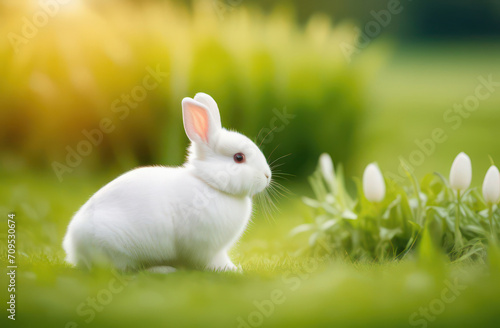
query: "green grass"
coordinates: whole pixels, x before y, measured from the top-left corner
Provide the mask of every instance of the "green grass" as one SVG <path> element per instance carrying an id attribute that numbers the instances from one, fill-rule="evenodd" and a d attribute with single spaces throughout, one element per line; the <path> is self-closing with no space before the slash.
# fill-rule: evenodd
<path id="1" fill-rule="evenodd" d="M 302 217 L 312 213 L 294 196 L 280 204 L 283 212 L 268 220 L 258 214 L 241 241 L 232 251 L 233 259 L 242 265 L 244 274 L 182 271 L 167 275 L 141 273 L 130 275 L 119 275 L 127 284 L 122 290 L 112 294 L 109 285 L 121 290 L 121 283 L 115 283 L 116 276 L 108 271 L 83 272 L 65 265 L 60 244 L 71 215 L 85 200 L 95 190 L 109 178 L 104 176 L 89 181 L 76 176 L 60 185 L 51 175 L 3 176 L 4 186 L 0 191 L 1 199 L 5 201 L 2 213 L 15 209 L 17 215 L 18 264 L 17 287 L 17 322 L 7 322 L 4 315 L 0 320 L 3 327 L 64 327 L 67 322 L 74 322 L 80 327 L 137 327 L 141 326 L 162 327 L 200 326 L 205 327 L 238 327 L 238 318 L 262 320 L 262 326 L 285 327 L 323 326 L 354 327 L 406 327 L 411 314 L 439 299 L 448 284 L 458 279 L 458 284 L 467 286 L 435 319 L 431 326 L 492 325 L 498 318 L 497 307 L 500 300 L 500 282 L 485 263 L 473 263 L 429 265 L 415 259 L 377 264 L 366 262 L 353 263 L 346 259 L 315 257 L 297 257 L 292 254 L 301 246 L 301 240 L 287 238 L 287 231 L 302 221 Z M 99 295 L 104 303 L 98 303 L 99 311 L 93 311 L 87 302 Z M 2 262 L 5 263 L 5 229 L 2 227 Z M 257 314 L 258 307 L 265 306 L 270 315 Z M 270 305 L 271 294 L 280 304 Z M 6 286 L 5 275 L 1 275 L 1 285 Z M 112 295 L 108 305 L 107 295 Z"/>

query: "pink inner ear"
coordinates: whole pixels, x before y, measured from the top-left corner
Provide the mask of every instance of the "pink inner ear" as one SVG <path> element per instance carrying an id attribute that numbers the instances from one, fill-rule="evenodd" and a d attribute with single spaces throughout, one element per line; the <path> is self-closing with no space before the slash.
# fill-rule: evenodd
<path id="1" fill-rule="evenodd" d="M 198 108 L 200 107 L 191 106 L 190 110 L 193 123 L 193 126 L 196 132 L 201 138 L 204 142 L 208 142 L 208 118 L 207 113 L 204 109 Z"/>

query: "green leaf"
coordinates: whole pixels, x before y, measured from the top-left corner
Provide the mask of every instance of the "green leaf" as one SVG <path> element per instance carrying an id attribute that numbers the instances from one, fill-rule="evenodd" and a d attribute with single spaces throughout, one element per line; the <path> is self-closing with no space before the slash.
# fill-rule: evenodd
<path id="1" fill-rule="evenodd" d="M 418 251 L 418 256 L 419 264 L 429 268 L 433 268 L 440 267 L 443 263 L 443 255 L 441 254 L 441 250 L 438 249 L 432 240 L 431 235 L 428 229 L 424 229 L 422 237 L 419 244 Z"/>
<path id="2" fill-rule="evenodd" d="M 490 243 L 488 249 L 488 261 L 490 269 L 490 271 L 493 277 L 498 277 L 500 274 L 500 247 L 495 243 Z"/>
<path id="3" fill-rule="evenodd" d="M 308 178 L 309 182 L 314 193 L 316 198 L 322 202 L 325 198 L 325 194 L 321 189 L 322 180 L 321 179 L 320 172 L 316 171 L 313 175 Z"/>
<path id="4" fill-rule="evenodd" d="M 422 229 L 421 225 L 418 224 L 418 223 L 411 221 L 409 221 L 409 225 L 413 227 L 412 228 L 416 231 L 420 232 L 421 228 Z"/>
<path id="5" fill-rule="evenodd" d="M 484 236 L 486 233 L 486 231 L 482 228 L 480 226 L 474 225 L 466 225 L 465 227 L 464 225 L 462 229 L 473 233 L 474 234 L 480 235 Z"/>
<path id="6" fill-rule="evenodd" d="M 442 207 L 436 206 L 429 206 L 425 209 L 428 211 L 432 210 L 433 211 L 442 218 L 447 217 L 449 213 L 448 210 Z"/>
<path id="7" fill-rule="evenodd" d="M 334 207 L 327 203 L 323 203 L 322 205 L 321 203 L 322 208 L 327 212 L 335 216 L 339 215 L 340 211 Z"/>
<path id="8" fill-rule="evenodd" d="M 381 227 L 380 230 L 380 238 L 383 240 L 389 241 L 393 239 L 396 235 L 400 234 L 403 232 L 401 228 L 388 229 L 388 228 Z"/>
<path id="9" fill-rule="evenodd" d="M 358 217 L 358 215 L 353 212 L 352 211 L 347 209 L 343 213 L 342 211 L 341 217 L 344 219 L 352 220 L 356 220 Z"/>
<path id="10" fill-rule="evenodd" d="M 319 232 L 315 232 L 310 236 L 309 241 L 309 245 L 311 246 L 315 246 L 316 243 L 320 235 L 320 233 Z"/>
<path id="11" fill-rule="evenodd" d="M 315 225 L 311 224 L 303 224 L 294 228 L 289 232 L 289 236 L 292 237 L 304 232 L 306 232 L 314 229 L 315 227 Z"/>
<path id="12" fill-rule="evenodd" d="M 442 218 L 436 213 L 434 209 L 431 209 L 427 211 L 427 217 L 426 226 L 433 241 L 435 245 L 441 244 L 441 240 L 443 236 L 443 231 L 444 231 Z"/>
<path id="13" fill-rule="evenodd" d="M 388 219 L 390 218 L 393 210 L 394 209 L 399 205 L 400 205 L 401 200 L 401 196 L 399 195 L 397 195 L 395 199 L 388 205 L 384 213 L 382 214 L 382 218 L 387 220 Z"/>
<path id="14" fill-rule="evenodd" d="M 338 223 L 338 221 L 333 219 L 331 219 L 325 222 L 320 226 L 320 230 L 325 231 L 329 229 L 334 226 L 334 225 Z"/>
<path id="15" fill-rule="evenodd" d="M 307 205 L 314 208 L 318 208 L 322 207 L 321 201 L 320 203 L 319 201 L 306 197 L 302 197 L 302 201 Z"/>
<path id="16" fill-rule="evenodd" d="M 457 262 L 459 262 L 470 258 L 474 255 L 483 251 L 484 250 L 481 244 L 479 243 L 480 244 L 476 244 L 471 247 L 467 249 L 467 252 L 460 256 L 456 261 Z M 466 249 L 465 247 L 464 249 Z"/>
<path id="17" fill-rule="evenodd" d="M 423 223 L 419 221 L 418 222 L 416 221 L 412 210 L 411 209 L 406 193 L 402 192 L 404 193 L 399 194 L 401 195 L 401 202 L 400 200 L 401 207 L 401 211 L 403 216 L 404 222 L 407 222 L 412 221 L 418 223 L 419 225 Z"/>
<path id="18" fill-rule="evenodd" d="M 320 215 L 315 218 L 316 225 L 321 225 L 326 221 L 330 219 L 330 216 L 326 215 Z"/>

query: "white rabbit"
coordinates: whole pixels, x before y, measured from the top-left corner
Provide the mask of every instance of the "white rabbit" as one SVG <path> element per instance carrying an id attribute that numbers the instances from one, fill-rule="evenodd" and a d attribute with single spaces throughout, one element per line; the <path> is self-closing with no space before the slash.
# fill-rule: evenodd
<path id="1" fill-rule="evenodd" d="M 252 196 L 266 188 L 271 182 L 271 171 L 262 152 L 250 139 L 241 134 L 222 128 L 218 107 L 213 98 L 206 94 L 198 93 L 194 99 L 183 98 L 182 109 L 185 131 L 191 142 L 187 162 L 181 167 L 176 168 L 160 166 L 137 168 L 120 176 L 100 189 L 83 205 L 70 222 L 63 243 L 67 256 L 66 261 L 74 265 L 90 268 L 103 261 L 122 271 L 146 269 L 156 272 L 165 272 L 179 266 L 197 269 L 218 270 L 237 270 L 229 258 L 227 252 L 243 233 L 252 213 Z"/>

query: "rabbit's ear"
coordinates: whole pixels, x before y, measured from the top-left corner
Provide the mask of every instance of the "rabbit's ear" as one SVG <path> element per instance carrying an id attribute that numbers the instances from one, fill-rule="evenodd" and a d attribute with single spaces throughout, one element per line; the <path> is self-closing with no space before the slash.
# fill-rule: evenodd
<path id="1" fill-rule="evenodd" d="M 215 121 L 209 109 L 203 104 L 190 98 L 184 98 L 182 101 L 182 107 L 184 126 L 187 136 L 192 142 L 209 144 L 216 133 L 218 133 L 221 128 L 220 123 L 214 122 Z"/>
<path id="2" fill-rule="evenodd" d="M 221 125 L 221 121 L 220 114 L 217 103 L 216 102 L 211 96 L 205 93 L 200 92 L 195 95 L 194 100 L 199 102 L 207 106 L 211 113 L 215 123 Z"/>

